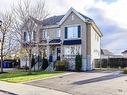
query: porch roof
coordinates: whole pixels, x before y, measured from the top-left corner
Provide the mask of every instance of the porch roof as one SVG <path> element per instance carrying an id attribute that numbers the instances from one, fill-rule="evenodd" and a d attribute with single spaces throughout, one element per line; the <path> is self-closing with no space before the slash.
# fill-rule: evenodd
<path id="1" fill-rule="evenodd" d="M 60 43 L 62 41 L 59 39 L 52 39 L 52 40 L 48 42 L 51 44 L 56 43 Z"/>
<path id="2" fill-rule="evenodd" d="M 79 40 L 64 40 L 63 45 L 70 45 L 81 44 L 81 39 L 77 39 Z"/>

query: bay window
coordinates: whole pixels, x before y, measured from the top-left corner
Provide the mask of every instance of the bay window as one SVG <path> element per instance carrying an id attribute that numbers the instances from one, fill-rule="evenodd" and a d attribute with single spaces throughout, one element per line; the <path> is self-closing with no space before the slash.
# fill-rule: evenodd
<path id="1" fill-rule="evenodd" d="M 74 55 L 81 54 L 81 45 L 75 45 L 71 46 L 64 46 L 64 55 Z"/>

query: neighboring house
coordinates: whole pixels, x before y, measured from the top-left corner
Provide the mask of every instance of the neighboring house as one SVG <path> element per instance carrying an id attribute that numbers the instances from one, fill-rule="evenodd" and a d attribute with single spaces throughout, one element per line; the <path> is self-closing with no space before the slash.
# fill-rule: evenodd
<path id="1" fill-rule="evenodd" d="M 38 46 L 37 44 L 37 47 L 41 47 L 41 51 L 42 55 L 46 55 L 50 62 L 55 62 L 58 60 L 68 60 L 69 62 L 70 69 L 73 70 L 75 69 L 75 56 L 78 54 L 82 55 L 82 69 L 83 71 L 90 70 L 94 69 L 94 59 L 100 59 L 101 53 L 101 40 L 102 34 L 101 32 L 93 20 L 86 16 L 76 11 L 75 9 L 71 8 L 70 9 L 65 15 L 62 15 L 50 17 L 42 21 L 39 21 L 33 18 L 32 19 L 37 23 L 39 27 L 39 31 L 36 31 L 35 35 L 32 35 L 35 37 L 36 41 L 40 42 Z M 27 38 L 26 33 L 24 36 L 24 39 L 26 42 Z M 38 50 L 37 49 L 36 47 L 34 51 Z M 35 54 L 37 53 L 36 51 Z"/>
<path id="2" fill-rule="evenodd" d="M 116 58 L 123 58 L 123 56 L 122 55 L 118 55 L 114 54 L 110 51 L 106 49 L 101 49 L 101 59 Z"/>
<path id="3" fill-rule="evenodd" d="M 126 59 L 127 57 L 127 50 L 126 50 L 122 52 L 122 54 Z"/>
<path id="4" fill-rule="evenodd" d="M 113 54 L 113 53 L 106 49 L 101 49 L 101 58 L 99 59 L 95 59 L 95 67 L 98 68 L 110 68 L 108 67 L 114 68 L 116 68 L 123 67 L 121 68 L 126 67 L 127 62 L 127 58 L 123 57 L 125 56 L 119 55 Z"/>
<path id="5" fill-rule="evenodd" d="M 101 49 L 101 59 L 103 59 L 107 58 L 111 56 L 114 56 L 114 54 L 108 50 L 106 49 Z"/>

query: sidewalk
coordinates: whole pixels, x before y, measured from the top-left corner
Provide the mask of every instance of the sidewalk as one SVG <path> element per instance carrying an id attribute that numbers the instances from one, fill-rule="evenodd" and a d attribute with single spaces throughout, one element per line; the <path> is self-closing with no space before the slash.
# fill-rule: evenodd
<path id="1" fill-rule="evenodd" d="M 6 91 L 19 95 L 72 95 L 67 93 L 66 93 L 54 90 L 50 89 L 42 88 L 28 85 L 17 83 L 11 83 L 0 81 L 0 90 L 2 90 Z"/>

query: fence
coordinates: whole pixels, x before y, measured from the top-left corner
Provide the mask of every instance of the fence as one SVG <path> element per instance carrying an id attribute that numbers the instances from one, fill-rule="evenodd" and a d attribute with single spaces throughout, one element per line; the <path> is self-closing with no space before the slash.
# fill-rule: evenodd
<path id="1" fill-rule="evenodd" d="M 96 59 L 94 60 L 95 64 L 95 68 L 119 68 L 119 67 L 123 68 L 127 67 L 127 58 L 109 58 L 105 59 Z"/>

